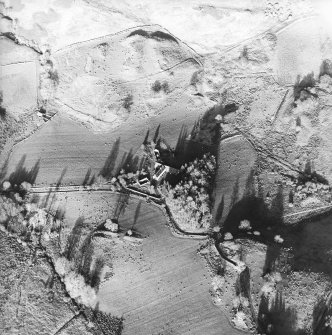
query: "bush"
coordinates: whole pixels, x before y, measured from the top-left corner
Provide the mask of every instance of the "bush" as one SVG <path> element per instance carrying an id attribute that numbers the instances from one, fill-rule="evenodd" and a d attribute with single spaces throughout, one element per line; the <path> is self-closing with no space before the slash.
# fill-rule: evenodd
<path id="1" fill-rule="evenodd" d="M 171 91 L 170 90 L 168 82 L 164 81 L 161 86 L 162 86 L 162 90 L 167 94 Z"/>
<path id="2" fill-rule="evenodd" d="M 162 86 L 159 80 L 156 80 L 152 85 L 152 87 L 151 87 L 154 92 L 160 92 L 160 91 L 162 88 Z"/>
<path id="3" fill-rule="evenodd" d="M 167 81 L 165 81 L 162 83 L 158 80 L 156 80 L 152 85 L 151 87 L 154 92 L 159 93 L 161 91 L 162 91 L 167 94 L 171 91 L 170 90 L 169 85 Z"/>
<path id="4" fill-rule="evenodd" d="M 184 165 L 181 169 L 182 179 L 174 188 L 168 184 L 166 187 L 166 202 L 170 209 L 178 225 L 183 229 L 196 229 L 209 228 L 212 219 L 210 193 L 216 167 L 215 157 L 207 153 L 203 158 Z"/>
<path id="5" fill-rule="evenodd" d="M 133 104 L 133 96 L 132 94 L 128 94 L 123 100 L 123 104 L 122 105 L 126 110 L 130 111 L 131 107 Z"/>

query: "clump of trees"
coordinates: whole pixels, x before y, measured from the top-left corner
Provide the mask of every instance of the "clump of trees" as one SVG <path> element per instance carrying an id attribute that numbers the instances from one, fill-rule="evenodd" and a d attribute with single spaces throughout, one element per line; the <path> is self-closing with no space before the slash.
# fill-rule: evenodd
<path id="1" fill-rule="evenodd" d="M 162 83 L 158 80 L 156 80 L 152 85 L 151 87 L 153 91 L 157 93 L 161 91 L 162 91 L 167 94 L 171 91 L 170 90 L 169 85 L 167 81 L 165 81 Z"/>
<path id="2" fill-rule="evenodd" d="M 131 109 L 131 105 L 132 106 L 134 102 L 133 101 L 133 96 L 132 94 L 128 94 L 123 100 L 122 103 L 122 105 L 129 113 Z"/>
<path id="3" fill-rule="evenodd" d="M 197 159 L 181 167 L 181 181 L 173 187 L 168 183 L 166 183 L 165 190 L 165 195 L 166 203 L 169 207 L 175 220 L 181 229 L 187 230 L 208 229 L 212 220 L 211 209 L 212 206 L 210 196 L 212 188 L 212 182 L 215 174 L 216 166 L 216 161 L 214 156 L 210 154 L 205 154 L 202 159 Z"/>

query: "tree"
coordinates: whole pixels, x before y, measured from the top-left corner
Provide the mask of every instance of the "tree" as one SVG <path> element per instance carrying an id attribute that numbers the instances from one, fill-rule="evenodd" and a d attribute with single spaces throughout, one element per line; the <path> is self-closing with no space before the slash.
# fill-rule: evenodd
<path id="1" fill-rule="evenodd" d="M 200 160 L 197 159 L 192 162 L 181 167 L 181 181 L 173 187 L 167 183 L 166 190 L 166 202 L 179 226 L 184 229 L 192 229 L 209 228 L 212 219 L 211 210 L 211 202 L 210 195 L 212 188 L 212 183 L 216 167 L 216 162 L 214 156 L 207 154 Z"/>

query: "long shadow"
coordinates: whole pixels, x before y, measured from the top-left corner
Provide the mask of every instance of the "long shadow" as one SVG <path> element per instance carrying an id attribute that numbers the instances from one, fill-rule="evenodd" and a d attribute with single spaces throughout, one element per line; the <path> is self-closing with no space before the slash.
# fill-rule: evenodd
<path id="1" fill-rule="evenodd" d="M 92 170 L 93 169 L 89 168 L 88 169 L 85 176 L 83 181 L 82 184 L 83 186 L 92 185 L 94 183 L 95 179 L 95 175 L 92 175 Z"/>
<path id="2" fill-rule="evenodd" d="M 118 138 L 113 145 L 109 155 L 108 156 L 104 164 L 104 165 L 99 174 L 100 175 L 105 178 L 108 179 L 113 178 L 111 177 L 115 176 L 115 172 L 116 162 L 118 157 L 120 145 L 120 138 Z"/>
<path id="3" fill-rule="evenodd" d="M 56 200 L 56 193 L 59 189 L 62 183 L 64 177 L 67 171 L 67 170 L 66 166 L 62 171 L 61 174 L 58 179 L 54 189 L 50 187 L 47 195 L 45 198 L 43 205 L 43 207 L 49 210 L 53 210 L 53 206 Z M 60 208 L 59 210 L 61 211 Z"/>
<path id="4" fill-rule="evenodd" d="M 133 229 L 137 222 L 137 220 L 139 216 L 141 208 L 142 202 L 143 201 L 139 201 L 139 202 L 136 208 L 135 212 L 134 219 L 133 223 L 132 228 Z"/>
<path id="5" fill-rule="evenodd" d="M 135 172 L 139 170 L 141 166 L 143 166 L 145 158 L 141 158 L 133 153 L 133 149 L 130 149 L 130 151 L 126 153 L 124 153 L 121 162 L 116 170 L 116 174 L 117 174 L 122 170 L 126 173 Z"/>
<path id="6" fill-rule="evenodd" d="M 84 223 L 84 216 L 83 218 L 82 216 L 77 219 L 73 228 L 71 232 L 68 237 L 64 253 L 64 256 L 70 261 L 75 259 L 79 250 L 80 241 L 82 236 L 85 224 Z"/>
<path id="7" fill-rule="evenodd" d="M 313 314 L 313 321 L 312 323 L 313 335 L 332 335 L 332 327 L 330 323 L 328 322 L 332 317 L 332 310 L 331 299 L 329 299 L 325 297 L 320 297 L 314 307 Z"/>
<path id="8" fill-rule="evenodd" d="M 6 109 L 2 106 L 3 102 L 3 93 L 4 92 L 0 91 L 0 119 L 4 120 L 6 117 L 7 113 Z"/>
<path id="9" fill-rule="evenodd" d="M 114 216 L 114 219 L 118 220 L 121 214 L 123 214 L 125 210 L 128 205 L 130 197 L 130 193 L 128 192 L 121 192 L 118 198 L 117 204 L 116 204 L 113 216 Z"/>
<path id="10" fill-rule="evenodd" d="M 76 222 L 74 227 L 72 231 L 68 237 L 64 255 L 67 259 L 74 262 L 75 266 L 77 272 L 82 275 L 84 279 L 86 284 L 98 290 L 100 282 L 101 273 L 105 263 L 103 257 L 97 257 L 94 261 L 94 253 L 95 251 L 93 243 L 93 235 L 94 231 L 90 231 L 87 235 L 84 233 L 86 230 L 86 226 L 84 223 L 84 218 L 80 217 Z M 82 238 L 83 242 L 81 243 Z"/>
<path id="11" fill-rule="evenodd" d="M 84 307 L 83 312 L 87 320 L 91 321 L 95 325 L 94 329 L 93 334 L 98 335 L 121 335 L 123 328 L 123 323 L 124 319 L 122 316 L 121 318 L 115 317 L 108 313 L 103 312 L 99 310 L 99 301 L 94 309 Z"/>
<path id="12" fill-rule="evenodd" d="M 293 87 L 293 91 L 294 101 L 295 102 L 302 97 L 301 96 L 302 92 L 304 92 L 308 95 L 313 95 L 311 96 L 317 97 L 317 95 L 310 92 L 309 89 L 314 87 L 316 82 L 315 78 L 314 77 L 314 72 L 311 72 L 303 77 L 302 80 L 300 75 L 297 76 L 297 79 Z"/>
<path id="13" fill-rule="evenodd" d="M 220 225 L 220 222 L 222 218 L 224 210 L 225 203 L 224 199 L 224 195 L 223 195 L 221 200 L 218 205 L 215 216 L 215 221 L 216 225 Z"/>
<path id="14" fill-rule="evenodd" d="M 302 184 L 304 184 L 309 181 L 314 182 L 318 182 L 327 185 L 329 184 L 328 180 L 323 176 L 319 174 L 315 171 L 311 161 L 309 160 L 308 160 L 305 165 L 303 173 L 300 174 L 298 178 L 298 182 Z"/>
<path id="15" fill-rule="evenodd" d="M 9 157 L 7 157 L 6 161 L 4 163 L 1 168 L 0 173 L 0 182 L 2 183 L 4 181 L 7 174 L 9 162 Z"/>
<path id="16" fill-rule="evenodd" d="M 20 160 L 16 166 L 15 171 L 11 173 L 8 179 L 11 184 L 11 185 L 15 185 L 19 186 L 22 182 L 27 182 L 31 184 L 34 184 L 38 175 L 40 167 L 40 158 L 30 170 L 25 167 L 26 155 L 24 155 Z"/>
<path id="17" fill-rule="evenodd" d="M 276 235 L 284 235 L 286 228 L 283 223 L 283 189 L 281 184 L 278 187 L 277 193 L 271 204 L 270 208 L 266 205 L 262 196 L 256 193 L 254 185 L 254 174 L 250 173 L 247 179 L 245 189 L 242 198 L 234 203 L 231 208 L 222 226 L 224 232 L 229 232 L 233 235 L 234 239 L 241 238 L 249 238 L 263 243 L 267 245 L 266 257 L 264 266 L 262 270 L 264 275 L 273 270 L 276 261 L 280 255 L 281 246 L 273 240 Z M 240 229 L 239 225 L 242 220 L 249 220 L 252 228 L 251 230 L 260 232 L 260 236 L 252 235 L 248 235 L 247 232 Z M 233 193 L 232 200 L 238 197 L 238 186 L 236 181 L 233 188 Z"/>
<path id="18" fill-rule="evenodd" d="M 159 138 L 161 124 L 160 126 L 160 123 L 156 129 L 153 139 L 153 142 L 156 143 L 157 143 L 157 142 Z"/>
<path id="19" fill-rule="evenodd" d="M 284 298 L 283 300 L 282 292 L 277 292 L 275 296 L 272 300 L 272 302 L 264 295 L 262 295 L 259 307 L 258 316 L 258 329 L 259 333 L 265 334 L 282 335 L 304 335 L 306 331 L 297 328 L 297 313 L 295 309 L 291 308 L 286 308 Z"/>

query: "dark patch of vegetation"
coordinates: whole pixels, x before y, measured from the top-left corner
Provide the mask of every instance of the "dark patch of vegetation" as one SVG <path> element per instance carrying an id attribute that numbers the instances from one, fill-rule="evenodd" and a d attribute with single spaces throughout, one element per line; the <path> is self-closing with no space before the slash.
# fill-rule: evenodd
<path id="1" fill-rule="evenodd" d="M 297 317 L 297 312 L 292 308 L 286 308 L 284 299 L 281 292 L 277 292 L 271 304 L 269 304 L 269 300 L 266 296 L 262 295 L 259 307 L 258 318 L 258 330 L 261 334 L 282 335 L 303 335 L 306 333 L 304 331 L 296 329 Z"/>
<path id="2" fill-rule="evenodd" d="M 149 33 L 146 31 L 142 29 L 137 29 L 139 30 L 135 30 L 131 32 L 128 36 L 129 37 L 137 35 L 145 37 L 149 37 Z"/>
<path id="3" fill-rule="evenodd" d="M 171 35 L 167 33 L 160 31 L 156 31 L 152 33 L 151 32 L 151 37 L 159 39 L 172 41 L 178 44 L 178 42 L 176 38 L 175 38 Z"/>
<path id="4" fill-rule="evenodd" d="M 86 173 L 86 174 L 82 183 L 83 186 L 92 185 L 94 183 L 95 177 L 96 176 L 92 175 L 92 170 L 93 169 L 89 168 Z"/>
<path id="5" fill-rule="evenodd" d="M 300 174 L 297 181 L 299 185 L 302 185 L 309 181 L 316 183 L 318 182 L 319 183 L 327 185 L 329 184 L 328 180 L 323 176 L 317 173 L 314 169 L 310 160 L 308 160 L 305 165 L 303 173 Z"/>
<path id="6" fill-rule="evenodd" d="M 130 197 L 130 193 L 128 191 L 124 191 L 120 193 L 116 206 L 114 211 L 114 215 L 113 215 L 116 220 L 118 220 L 121 214 L 124 213 L 125 210 L 129 202 Z"/>
<path id="7" fill-rule="evenodd" d="M 219 114 L 222 119 L 228 114 L 236 112 L 238 108 L 238 105 L 234 103 L 231 103 L 224 106 L 219 104 L 212 108 L 206 111 L 202 118 L 197 120 L 191 131 L 191 138 L 195 141 L 210 145 L 218 143 L 221 135 L 219 122 L 216 118 Z"/>
<path id="8" fill-rule="evenodd" d="M 103 312 L 99 310 L 99 306 L 98 303 L 95 309 L 88 308 L 84 308 L 84 314 L 89 321 L 95 325 L 91 330 L 94 335 L 121 335 L 123 328 L 123 323 L 124 319 L 111 316 L 111 315 Z"/>
<path id="9" fill-rule="evenodd" d="M 64 253 L 64 255 L 69 261 L 74 260 L 77 255 L 79 248 L 81 237 L 83 233 L 84 227 L 85 226 L 83 217 L 79 217 L 76 221 L 74 226 L 71 232 L 68 237 Z"/>
<path id="10" fill-rule="evenodd" d="M 108 156 L 104 164 L 104 165 L 99 174 L 103 177 L 107 179 L 109 179 L 115 176 L 118 172 L 116 168 L 116 162 L 118 157 L 120 146 L 120 138 L 118 138 L 113 145 L 109 155 Z M 86 175 L 85 179 L 86 181 L 87 176 Z M 88 178 L 90 178 L 89 174 Z"/>
<path id="11" fill-rule="evenodd" d="M 51 79 L 55 86 L 59 85 L 59 76 L 57 70 L 50 70 L 48 73 L 50 79 Z"/>
<path id="12" fill-rule="evenodd" d="M 140 213 L 142 201 L 139 201 L 139 202 L 136 208 L 135 212 L 134 219 L 132 227 L 132 230 L 136 224 Z"/>
<path id="13" fill-rule="evenodd" d="M 197 71 L 195 71 L 192 75 L 190 81 L 190 85 L 191 85 L 195 86 L 198 82 L 199 84 L 200 78 L 200 76 L 201 70 Z"/>
<path id="14" fill-rule="evenodd" d="M 314 73 L 312 72 L 301 78 L 298 74 L 296 82 L 294 85 L 293 90 L 294 101 L 295 103 L 298 99 L 302 100 L 306 99 L 307 96 L 312 96 L 316 97 L 318 96 L 310 92 L 310 88 L 311 88 L 315 87 L 316 81 L 314 77 Z"/>
<path id="15" fill-rule="evenodd" d="M 205 154 L 202 159 L 195 159 L 194 161 L 184 165 L 179 174 L 179 182 L 174 186 L 169 183 L 166 184 L 165 195 L 167 204 L 171 210 L 176 221 L 181 227 L 185 227 L 190 230 L 200 228 L 208 229 L 210 226 L 212 217 L 211 214 L 211 202 L 212 181 L 214 178 L 216 167 L 215 157 L 209 154 Z"/>
<path id="16" fill-rule="evenodd" d="M 71 232 L 68 237 L 65 250 L 63 255 L 70 261 L 74 261 L 77 272 L 83 276 L 86 284 L 94 288 L 98 289 L 100 282 L 101 274 L 105 263 L 103 257 L 94 257 L 94 253 L 93 236 L 94 231 L 84 223 L 84 218 L 80 216 L 77 220 Z M 81 240 L 87 228 L 91 231 L 85 236 L 85 238 L 81 244 Z"/>
<path id="17" fill-rule="evenodd" d="M 94 288 L 99 288 L 102 270 L 103 270 L 105 262 L 103 258 L 104 257 L 97 257 L 94 262 L 92 269 L 90 269 L 89 278 L 89 285 Z"/>
<path id="18" fill-rule="evenodd" d="M 156 31 L 151 33 L 146 31 L 147 30 L 140 29 L 139 29 L 132 31 L 128 36 L 128 37 L 135 36 L 135 35 L 142 36 L 148 38 L 154 38 L 163 40 L 167 40 L 172 41 L 178 44 L 178 42 L 176 38 L 169 34 L 161 31 Z"/>
<path id="19" fill-rule="evenodd" d="M 2 106 L 3 102 L 3 93 L 4 92 L 0 91 L 0 117 L 1 119 L 5 119 L 6 115 L 6 109 Z"/>
<path id="20" fill-rule="evenodd" d="M 156 80 L 152 85 L 151 87 L 153 91 L 158 93 L 158 91 L 159 93 L 162 87 L 161 84 L 159 80 Z"/>
<path id="21" fill-rule="evenodd" d="M 327 59 L 323 61 L 320 67 L 320 72 L 319 76 L 327 75 L 331 77 L 332 77 L 332 61 L 328 59 Z"/>
<path id="22" fill-rule="evenodd" d="M 109 44 L 105 42 L 100 44 L 99 43 L 98 48 L 101 52 L 104 57 L 106 57 L 109 47 Z"/>
<path id="23" fill-rule="evenodd" d="M 327 296 L 329 297 L 320 297 L 314 307 L 313 316 L 313 321 L 312 325 L 313 335 L 332 335 L 332 304 L 331 295 Z"/>
<path id="24" fill-rule="evenodd" d="M 163 90 L 165 94 L 167 94 L 171 91 L 170 90 L 168 82 L 164 81 L 162 84 L 162 90 Z"/>
<path id="25" fill-rule="evenodd" d="M 122 106 L 128 111 L 130 112 L 131 108 L 131 107 L 133 104 L 133 96 L 132 94 L 128 94 L 123 100 Z"/>
<path id="26" fill-rule="evenodd" d="M 94 259 L 94 247 L 92 237 L 92 232 L 85 239 L 81 247 L 78 255 L 75 260 L 76 265 L 78 273 L 83 276 L 86 284 L 94 288 L 98 289 L 100 284 L 101 274 L 105 263 L 103 257 L 98 257 Z"/>
<path id="27" fill-rule="evenodd" d="M 161 91 L 162 91 L 166 94 L 168 94 L 170 91 L 169 85 L 167 81 L 165 81 L 162 83 L 158 80 L 156 80 L 151 87 L 154 92 L 159 93 Z"/>
<path id="28" fill-rule="evenodd" d="M 40 166 L 40 160 L 37 161 L 31 169 L 27 169 L 25 166 L 26 156 L 25 154 L 20 160 L 16 167 L 14 172 L 12 172 L 8 178 L 8 180 L 11 184 L 13 190 L 19 193 L 22 198 L 26 195 L 26 190 L 20 187 L 21 183 L 26 182 L 32 184 L 34 184 L 38 175 Z"/>

